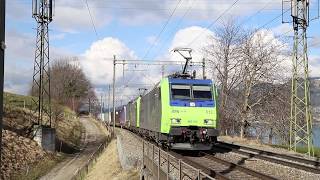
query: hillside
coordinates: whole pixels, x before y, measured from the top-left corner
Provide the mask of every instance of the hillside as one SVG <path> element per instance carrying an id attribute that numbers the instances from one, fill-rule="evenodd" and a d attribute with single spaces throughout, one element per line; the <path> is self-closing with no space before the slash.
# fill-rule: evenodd
<path id="1" fill-rule="evenodd" d="M 61 160 L 61 154 L 54 154 L 46 152 L 34 141 L 32 139 L 32 126 L 36 119 L 35 115 L 31 109 L 35 107 L 32 101 L 32 97 L 17 95 L 9 93 L 4 93 L 4 113 L 3 126 L 4 124 L 3 143 L 2 166 L 1 168 L 3 173 L 1 179 L 10 179 L 14 177 L 18 179 L 34 179 L 47 171 L 37 170 L 44 167 L 48 170 L 59 161 Z M 69 109 L 65 107 L 55 104 L 53 107 L 53 123 L 56 129 L 57 135 L 56 147 L 60 152 L 60 150 L 65 153 L 71 153 L 77 151 L 80 147 L 80 141 L 83 129 L 79 120 L 76 116 L 76 114 Z M 38 161 L 42 159 L 46 161 Z"/>

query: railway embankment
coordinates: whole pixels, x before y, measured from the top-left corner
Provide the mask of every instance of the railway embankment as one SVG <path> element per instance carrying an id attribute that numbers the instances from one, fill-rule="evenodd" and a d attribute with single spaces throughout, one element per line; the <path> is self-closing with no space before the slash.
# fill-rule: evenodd
<path id="1" fill-rule="evenodd" d="M 131 133 L 126 130 L 121 129 L 117 128 L 116 131 L 116 138 L 111 141 L 108 146 L 100 156 L 86 177 L 87 180 L 111 179 L 128 180 L 138 180 L 140 176 L 140 170 L 142 159 L 142 143 L 140 139 L 139 139 Z"/>
<path id="2" fill-rule="evenodd" d="M 170 164 L 169 167 L 170 170 L 169 177 L 179 177 L 179 169 L 178 158 L 189 166 L 182 166 L 181 176 L 186 177 L 197 177 L 197 170 L 193 173 L 192 169 L 189 165 L 206 173 L 211 176 L 218 175 L 227 179 L 316 179 L 320 179 L 320 174 L 318 165 L 308 164 L 301 163 L 309 160 L 301 161 L 297 161 L 294 159 L 284 159 L 279 155 L 283 154 L 293 156 L 297 155 L 284 149 L 276 148 L 258 143 L 253 140 L 241 140 L 236 138 L 226 137 L 220 137 L 219 139 L 232 144 L 226 148 L 231 150 L 221 149 L 223 144 L 227 145 L 229 143 L 218 143 L 212 151 L 200 152 L 200 154 L 182 151 L 177 153 L 170 151 Z M 142 141 L 139 137 L 128 131 L 117 128 L 116 133 L 117 137 L 109 145 L 100 157 L 85 179 L 139 179 L 142 160 Z M 168 166 L 168 162 L 166 158 L 169 157 L 164 151 L 161 151 L 160 160 L 160 166 L 161 172 L 167 172 Z M 156 164 L 159 162 L 156 146 L 153 156 L 149 146 L 149 150 L 145 149 L 145 155 L 148 154 L 149 158 L 153 157 Z M 243 149 L 245 146 L 253 148 L 253 153 L 247 149 Z M 262 152 L 262 150 L 267 151 L 274 152 L 275 156 L 270 153 Z M 241 143 L 241 148 L 232 149 L 232 147 L 240 147 Z M 260 153 L 256 152 L 258 149 L 262 149 Z M 144 148 L 147 148 L 147 144 L 145 144 Z M 151 172 L 148 170 L 147 175 Z M 240 144 L 238 146 L 233 144 Z"/>
<path id="3" fill-rule="evenodd" d="M 33 108 L 32 103 L 32 97 L 13 94 L 9 93 L 5 93 L 4 98 L 4 111 L 3 126 L 4 130 L 2 135 L 3 139 L 2 146 L 2 154 L 1 159 L 2 161 L 1 172 L 2 170 L 1 179 L 36 179 L 38 178 L 47 172 L 66 157 L 65 154 L 60 152 L 52 153 L 44 151 L 32 138 L 33 134 L 32 130 L 32 126 L 36 121 L 36 115 L 30 110 Z M 56 146 L 57 150 L 73 152 L 80 148 L 79 139 L 81 139 L 82 127 L 79 120 L 72 111 L 65 107 L 59 106 L 61 114 L 56 122 L 57 142 Z"/>

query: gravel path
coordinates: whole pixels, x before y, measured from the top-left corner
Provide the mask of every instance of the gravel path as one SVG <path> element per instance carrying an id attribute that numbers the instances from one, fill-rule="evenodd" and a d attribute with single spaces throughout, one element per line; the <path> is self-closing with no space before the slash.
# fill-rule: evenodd
<path id="1" fill-rule="evenodd" d="M 101 131 L 101 127 L 98 126 L 96 122 L 95 122 L 91 119 L 87 117 L 82 117 L 81 116 L 80 121 L 83 125 L 85 128 L 86 133 L 82 141 L 84 146 L 84 149 L 79 153 L 73 155 L 67 158 L 62 162 L 60 163 L 54 168 L 46 175 L 39 179 L 44 180 L 64 180 L 71 179 L 78 168 L 82 167 L 88 160 L 91 154 L 96 151 L 96 150 L 101 143 L 103 139 L 106 135 L 105 132 Z"/>

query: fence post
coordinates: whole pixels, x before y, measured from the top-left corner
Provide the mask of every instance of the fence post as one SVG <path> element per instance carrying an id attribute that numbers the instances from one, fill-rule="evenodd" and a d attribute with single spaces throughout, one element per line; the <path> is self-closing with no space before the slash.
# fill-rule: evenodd
<path id="1" fill-rule="evenodd" d="M 170 163 L 169 159 L 170 157 L 168 152 L 167 154 L 167 180 L 169 180 L 170 168 Z"/>
<path id="2" fill-rule="evenodd" d="M 200 169 L 198 169 L 198 180 L 200 180 L 201 176 Z"/>
<path id="3" fill-rule="evenodd" d="M 158 146 L 158 175 L 157 179 L 160 180 L 160 167 L 161 161 L 160 163 L 161 160 L 160 149 Z"/>
<path id="4" fill-rule="evenodd" d="M 152 162 L 154 162 L 154 145 L 152 145 Z"/>
<path id="5" fill-rule="evenodd" d="M 143 148 L 142 161 L 142 168 L 144 168 L 144 157 L 145 145 L 144 144 L 145 142 L 143 140 L 142 144 L 143 142 Z"/>
<path id="6" fill-rule="evenodd" d="M 179 158 L 179 180 L 182 180 L 182 171 L 181 160 Z"/>

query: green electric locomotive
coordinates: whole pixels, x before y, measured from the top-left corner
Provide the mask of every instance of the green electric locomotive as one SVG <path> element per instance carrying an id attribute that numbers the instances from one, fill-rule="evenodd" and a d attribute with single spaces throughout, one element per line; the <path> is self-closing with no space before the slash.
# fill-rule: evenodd
<path id="1" fill-rule="evenodd" d="M 212 148 L 212 144 L 216 141 L 219 134 L 218 128 L 217 126 L 218 122 L 217 95 L 217 91 L 212 80 L 202 79 L 191 79 L 170 77 L 166 77 L 161 80 L 155 88 L 145 95 L 138 98 L 126 105 L 126 126 L 130 129 L 146 136 L 153 138 L 157 143 L 166 145 L 172 149 L 189 150 L 208 150 Z"/>

